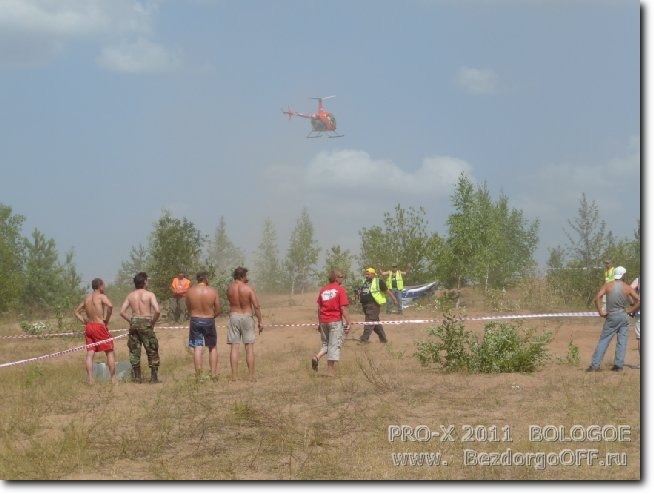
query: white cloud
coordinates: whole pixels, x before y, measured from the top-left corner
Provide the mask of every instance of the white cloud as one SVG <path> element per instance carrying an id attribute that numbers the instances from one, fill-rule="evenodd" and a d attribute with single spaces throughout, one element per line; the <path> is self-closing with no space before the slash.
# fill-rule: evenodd
<path id="1" fill-rule="evenodd" d="M 359 240 L 358 232 L 361 226 L 380 224 L 383 220 L 383 213 L 391 211 L 398 202 L 404 207 L 425 207 L 429 214 L 429 222 L 437 229 L 442 226 L 452 190 L 462 172 L 472 181 L 472 167 L 462 159 L 442 156 L 434 156 L 423 159 L 421 166 L 412 171 L 405 171 L 392 161 L 381 159 L 374 159 L 365 151 L 351 149 L 328 152 L 319 152 L 306 164 L 300 165 L 278 164 L 266 167 L 262 176 L 269 194 L 268 200 L 261 206 L 279 228 L 280 238 L 285 238 L 292 228 L 295 217 L 289 217 L 289 211 L 298 212 L 304 207 L 308 207 L 321 243 L 326 245 L 339 244 L 344 248 L 356 252 Z"/>
<path id="2" fill-rule="evenodd" d="M 496 92 L 499 84 L 499 77 L 493 70 L 485 69 L 480 69 L 468 67 L 461 67 L 457 72 L 455 76 L 455 82 L 465 90 L 470 93 L 477 95 L 484 94 L 492 94 Z"/>
<path id="3" fill-rule="evenodd" d="M 10 33 L 16 36 L 39 36 L 55 38 L 72 38 L 106 30 L 110 24 L 110 20 L 97 1 L 16 0 L 3 0 L 0 10 L 0 29 L 6 34 Z"/>
<path id="4" fill-rule="evenodd" d="M 448 194 L 462 172 L 467 175 L 471 174 L 472 168 L 468 163 L 461 159 L 443 156 L 425 158 L 420 168 L 409 173 L 390 161 L 374 159 L 365 151 L 351 150 L 342 150 L 333 152 L 321 152 L 310 161 L 305 171 L 305 183 L 308 189 L 320 190 L 339 189 L 358 189 L 372 185 L 380 192 L 390 192 L 398 189 L 408 191 L 414 196 L 427 195 L 433 197 Z"/>
<path id="5" fill-rule="evenodd" d="M 131 0 L 3 0 L 0 6 L 0 67 L 26 67 L 42 65 L 51 62 L 66 52 L 66 47 L 74 43 L 98 43 L 102 48 L 97 60 L 104 68 L 124 72 L 172 70 L 180 66 L 180 54 L 152 41 L 155 33 L 154 25 L 159 8 L 159 0 L 138 1 Z"/>
<path id="6" fill-rule="evenodd" d="M 181 67 L 182 63 L 182 58 L 179 52 L 169 50 L 163 46 L 146 39 L 140 38 L 134 42 L 124 43 L 118 45 L 104 48 L 97 60 L 98 64 L 103 68 L 112 71 L 128 73 L 147 73 L 173 71 Z"/>

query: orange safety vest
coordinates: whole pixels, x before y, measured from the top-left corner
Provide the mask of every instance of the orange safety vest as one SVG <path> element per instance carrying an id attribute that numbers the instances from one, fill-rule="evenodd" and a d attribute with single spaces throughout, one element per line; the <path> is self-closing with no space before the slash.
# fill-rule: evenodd
<path id="1" fill-rule="evenodd" d="M 174 277 L 171 283 L 171 287 L 174 293 L 184 296 L 186 295 L 186 291 L 190 288 L 191 281 L 187 278 L 182 279 L 184 280 L 179 280 L 179 277 Z"/>

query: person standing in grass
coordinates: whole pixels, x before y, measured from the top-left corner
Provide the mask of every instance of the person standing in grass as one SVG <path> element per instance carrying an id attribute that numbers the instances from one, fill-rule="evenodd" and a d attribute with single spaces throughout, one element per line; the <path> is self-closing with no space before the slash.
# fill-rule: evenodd
<path id="1" fill-rule="evenodd" d="M 209 276 L 205 270 L 197 274 L 197 284 L 191 287 L 186 294 L 186 308 L 190 316 L 189 331 L 189 347 L 193 348 L 195 373 L 197 382 L 202 381 L 202 354 L 204 345 L 209 348 L 209 363 L 212 382 L 217 380 L 217 364 L 218 360 L 217 345 L 217 335 L 215 319 L 221 312 L 220 298 L 215 288 L 209 286 Z"/>
<path id="2" fill-rule="evenodd" d="M 626 273 L 626 268 L 619 266 L 614 269 L 614 280 L 604 284 L 595 297 L 595 304 L 600 316 L 605 319 L 600 337 L 592 357 L 591 365 L 587 368 L 587 372 L 599 371 L 602 360 L 614 335 L 617 335 L 614 363 L 612 371 L 622 371 L 626 351 L 629 325 L 626 307 L 630 299 L 635 302 L 630 312 L 637 311 L 640 307 L 640 297 L 632 287 L 623 278 Z M 601 305 L 602 296 L 606 296 L 606 311 Z"/>
<path id="3" fill-rule="evenodd" d="M 398 314 L 403 314 L 402 299 L 402 293 L 404 286 L 403 276 L 407 275 L 408 271 L 404 271 L 398 270 L 398 266 L 397 263 L 393 263 L 390 271 L 380 271 L 380 276 L 387 276 L 386 284 L 389 291 L 393 293 L 397 302 L 398 310 Z M 387 297 L 386 306 L 386 314 L 392 314 L 393 304 L 391 297 Z"/>
<path id="4" fill-rule="evenodd" d="M 93 372 L 93 360 L 96 352 L 105 352 L 112 383 L 117 384 L 116 371 L 116 365 L 113 340 L 108 330 L 108 325 L 112 314 L 113 306 L 110 300 L 105 294 L 105 285 L 102 279 L 96 278 L 91 282 L 92 293 L 86 296 L 78 306 L 74 312 L 75 317 L 85 325 L 85 336 L 87 345 L 102 341 L 104 342 L 87 348 L 86 365 L 87 377 L 90 384 L 94 383 Z"/>
<path id="5" fill-rule="evenodd" d="M 158 351 L 158 339 L 153 329 L 160 316 L 160 309 L 155 295 L 147 289 L 147 274 L 141 271 L 135 275 L 134 280 L 135 289 L 127 296 L 122 305 L 120 313 L 121 317 L 130 323 L 128 338 L 128 346 L 134 381 L 140 383 L 142 379 L 140 363 L 141 359 L 141 344 L 145 349 L 151 373 L 150 383 L 158 383 L 158 369 L 160 365 L 160 359 Z M 128 308 L 131 312 L 131 318 L 128 314 Z"/>
<path id="6" fill-rule="evenodd" d="M 179 322 L 181 318 L 183 321 L 188 315 L 186 308 L 185 298 L 192 282 L 186 277 L 184 272 L 180 271 L 177 277 L 173 278 L 171 282 L 171 288 L 170 311 L 174 322 Z"/>
<path id="7" fill-rule="evenodd" d="M 364 329 L 359 341 L 360 343 L 365 344 L 369 343 L 370 336 L 373 331 L 377 334 L 381 343 L 387 343 L 387 337 L 382 325 L 380 323 L 380 309 L 381 305 L 386 303 L 386 296 L 390 297 L 393 303 L 398 303 L 393 293 L 387 289 L 387 286 L 383 279 L 378 279 L 375 268 L 367 268 L 365 272 L 365 278 L 363 286 L 359 290 L 359 297 L 365 317 L 365 322 L 370 324 L 365 324 Z"/>
<path id="8" fill-rule="evenodd" d="M 344 276 L 340 270 L 335 269 L 331 271 L 328 277 L 329 283 L 320 290 L 317 301 L 318 307 L 319 330 L 321 339 L 321 349 L 312 359 L 312 369 L 317 372 L 320 358 L 327 354 L 327 373 L 329 377 L 333 377 L 335 364 L 339 359 L 345 335 L 349 333 L 351 322 L 348 307 L 349 303 L 345 289 L 341 286 L 344 280 Z M 342 323 L 345 318 L 345 325 Z"/>
<path id="9" fill-rule="evenodd" d="M 640 308 L 637 310 L 633 310 L 628 314 L 634 318 L 635 322 L 634 327 L 637 341 L 639 356 L 640 360 Z M 632 281 L 631 286 L 635 291 L 640 296 L 640 281 L 638 276 Z M 632 368 L 640 369 L 640 364 L 632 365 Z M 631 301 L 632 305 L 634 302 L 632 299 Z"/>
<path id="10" fill-rule="evenodd" d="M 257 317 L 259 333 L 262 333 L 263 329 L 261 310 L 255 291 L 248 283 L 248 268 L 238 266 L 233 273 L 233 282 L 228 286 L 227 295 L 230 306 L 230 311 L 228 325 L 227 343 L 231 345 L 230 357 L 231 375 L 231 380 L 236 381 L 238 377 L 239 346 L 241 342 L 245 344 L 246 359 L 249 375 L 249 380 L 254 380 L 255 358 L 254 352 L 255 330 L 253 313 Z"/>

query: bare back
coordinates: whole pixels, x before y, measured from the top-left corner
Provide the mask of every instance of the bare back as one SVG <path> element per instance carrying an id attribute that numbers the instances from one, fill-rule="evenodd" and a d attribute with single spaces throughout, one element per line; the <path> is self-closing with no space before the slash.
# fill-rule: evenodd
<path id="1" fill-rule="evenodd" d="M 146 289 L 136 289 L 127 296 L 121 308 L 121 316 L 128 321 L 131 321 L 127 314 L 127 309 L 131 309 L 131 317 L 151 317 L 154 324 L 160 315 L 159 305 L 154 294 Z"/>
<path id="2" fill-rule="evenodd" d="M 254 291 L 250 286 L 239 280 L 236 280 L 230 284 L 227 291 L 227 295 L 230 306 L 230 313 L 239 313 L 252 314 L 253 308 L 258 309 L 259 305 Z"/>
<path id="3" fill-rule="evenodd" d="M 110 301 L 106 295 L 97 291 L 93 291 L 91 294 L 87 295 L 75 311 L 78 318 L 83 321 L 81 314 L 83 311 L 86 315 L 86 321 L 88 322 L 101 323 L 109 320 L 111 315 L 112 305 Z"/>
<path id="4" fill-rule="evenodd" d="M 209 318 L 214 318 L 220 313 L 221 309 L 220 299 L 216 290 L 212 287 L 201 283 L 190 288 L 186 294 L 186 303 L 190 317 Z"/>

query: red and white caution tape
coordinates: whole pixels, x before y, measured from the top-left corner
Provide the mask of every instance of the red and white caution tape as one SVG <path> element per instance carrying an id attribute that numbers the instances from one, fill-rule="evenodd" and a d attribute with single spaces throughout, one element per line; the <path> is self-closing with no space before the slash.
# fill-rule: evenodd
<path id="1" fill-rule="evenodd" d="M 94 347 L 110 341 L 113 341 L 128 335 L 126 334 L 121 335 L 103 340 L 89 344 L 83 345 L 58 352 L 50 354 L 12 362 L 0 364 L 0 368 L 14 366 L 51 358 L 55 358 L 66 354 Z"/>
<path id="2" fill-rule="evenodd" d="M 459 320 L 466 321 L 475 321 L 496 320 L 519 319 L 554 318 L 573 317 L 599 317 L 597 312 L 562 312 L 564 313 L 544 314 L 519 314 L 471 317 L 463 317 Z M 56 357 L 85 349 L 127 336 L 127 334 L 123 334 L 105 340 L 87 345 L 83 345 L 51 354 L 8 363 L 0 364 L 0 368 L 13 366 Z M 388 325 L 407 324 L 424 324 L 439 323 L 443 319 L 407 319 L 403 320 L 365 321 L 353 321 L 352 324 L 365 325 L 369 325 L 384 324 Z M 313 322 L 311 323 L 270 324 L 264 327 L 316 327 L 317 323 Z M 78 333 L 55 333 L 57 334 L 39 335 L 26 335 L 4 336 L 0 337 L 5 339 L 10 338 L 31 338 L 47 336 L 58 336 L 80 334 Z M 158 326 L 156 330 L 171 329 L 188 329 L 188 326 Z M 123 332 L 128 331 L 127 329 L 118 329 L 111 332 Z M 224 328 L 227 326 L 216 326 Z"/>

